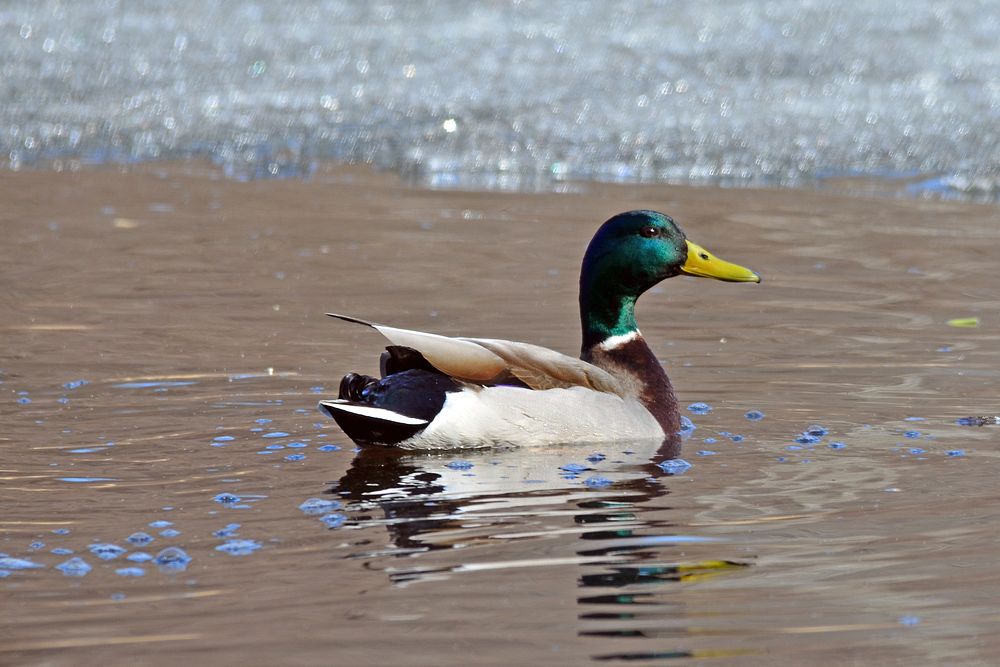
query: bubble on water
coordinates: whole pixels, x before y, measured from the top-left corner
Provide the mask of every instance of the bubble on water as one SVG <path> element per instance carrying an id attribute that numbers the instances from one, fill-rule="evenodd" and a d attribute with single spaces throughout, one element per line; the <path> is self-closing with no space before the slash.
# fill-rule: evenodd
<path id="1" fill-rule="evenodd" d="M 25 396 L 21 396 L 16 399 L 17 404 L 18 403 L 24 405 L 32 403 L 32 401 L 29 397 Z"/>
<path id="2" fill-rule="evenodd" d="M 916 447 L 912 448 L 909 448 L 908 451 L 910 454 L 917 455 L 925 454 L 926 450 L 922 448 Z"/>
<path id="3" fill-rule="evenodd" d="M 711 450 L 700 450 L 695 453 L 699 456 L 714 456 L 718 454 L 718 452 Z"/>
<path id="4" fill-rule="evenodd" d="M 147 533 L 141 531 L 132 534 L 126 538 L 126 541 L 133 545 L 140 546 L 146 545 L 154 541 L 155 538 Z"/>
<path id="5" fill-rule="evenodd" d="M 267 424 L 272 422 L 274 420 L 267 418 L 257 418 L 256 420 L 255 418 L 255 423 L 262 424 Z"/>
<path id="6" fill-rule="evenodd" d="M 240 502 L 243 499 L 239 496 L 228 492 L 224 492 L 216 495 L 213 499 L 215 502 L 226 505 L 233 504 Z"/>
<path id="7" fill-rule="evenodd" d="M 71 533 L 71 529 L 67 528 L 56 528 L 51 531 L 53 534 L 62 535 L 67 535 Z"/>
<path id="8" fill-rule="evenodd" d="M 108 543 L 88 544 L 88 550 L 94 555 L 103 560 L 110 560 L 115 559 L 126 553 L 127 550 L 117 545 Z"/>
<path id="9" fill-rule="evenodd" d="M 213 441 L 218 442 L 229 442 L 235 440 L 235 436 L 224 435 L 220 436 L 213 437 Z"/>
<path id="10" fill-rule="evenodd" d="M 287 443 L 285 446 L 289 448 L 305 448 L 309 445 L 305 442 L 293 442 L 291 443 Z"/>
<path id="11" fill-rule="evenodd" d="M 840 441 L 836 441 L 828 444 L 828 448 L 837 450 L 846 448 L 846 444 Z"/>
<path id="12" fill-rule="evenodd" d="M 280 450 L 285 448 L 285 445 L 281 444 L 270 444 L 265 447 L 266 450 L 270 450 L 275 451 Z"/>
<path id="13" fill-rule="evenodd" d="M 62 387 L 69 390 L 73 390 L 83 386 L 89 384 L 89 381 L 84 379 L 80 379 L 78 380 L 70 381 L 63 384 Z"/>
<path id="14" fill-rule="evenodd" d="M 138 567 L 126 567 L 124 568 L 119 568 L 115 570 L 115 573 L 120 576 L 135 577 L 139 577 L 144 576 L 146 572 L 144 568 Z"/>
<path id="15" fill-rule="evenodd" d="M 702 415 L 707 414 L 711 412 L 713 408 L 709 404 L 702 402 L 696 402 L 689 405 L 687 409 L 691 412 L 698 415 Z"/>
<path id="16" fill-rule="evenodd" d="M 717 442 L 717 438 L 713 437 L 707 437 L 703 439 L 703 442 L 707 444 L 713 444 Z"/>
<path id="17" fill-rule="evenodd" d="M 99 477 L 60 477 L 59 480 L 70 483 L 88 483 L 112 481 L 117 481 L 117 478 Z"/>
<path id="18" fill-rule="evenodd" d="M 946 456 L 951 457 L 962 457 L 966 456 L 965 450 L 959 449 L 951 450 L 946 452 Z"/>
<path id="19" fill-rule="evenodd" d="M 295 462 L 303 460 L 307 457 L 303 454 L 290 454 L 286 456 L 285 455 L 284 459 L 291 462 Z"/>
<path id="20" fill-rule="evenodd" d="M 820 436 L 809 433 L 803 433 L 795 438 L 795 442 L 800 444 L 807 445 L 815 444 L 821 441 L 822 438 Z"/>
<path id="21" fill-rule="evenodd" d="M 173 538 L 179 536 L 182 532 L 173 528 L 168 528 L 160 531 L 159 535 L 166 538 Z"/>
<path id="22" fill-rule="evenodd" d="M 827 435 L 829 432 L 827 428 L 821 425 L 813 424 L 806 428 L 804 432 L 805 434 L 820 437 Z"/>
<path id="23" fill-rule="evenodd" d="M 910 430 L 904 432 L 903 436 L 907 438 L 914 439 L 919 438 L 921 435 L 920 431 Z"/>
<path id="24" fill-rule="evenodd" d="M 602 453 L 596 453 L 596 452 L 586 457 L 586 460 L 592 463 L 597 463 L 606 459 L 606 456 Z"/>
<path id="25" fill-rule="evenodd" d="M 919 616 L 913 615 L 903 615 L 898 620 L 898 624 L 906 626 L 915 626 L 920 624 L 921 620 Z"/>
<path id="26" fill-rule="evenodd" d="M 162 571 L 181 571 L 185 570 L 192 559 L 181 547 L 172 546 L 164 549 L 155 556 L 154 561 Z"/>
<path id="27" fill-rule="evenodd" d="M 234 556 L 243 556 L 251 554 L 262 547 L 260 543 L 252 540 L 244 539 L 230 540 L 216 547 L 215 550 Z"/>
<path id="28" fill-rule="evenodd" d="M 614 480 L 612 480 L 600 475 L 594 475 L 584 480 L 585 485 L 592 488 L 600 488 L 612 485 Z"/>
<path id="29" fill-rule="evenodd" d="M 567 463 L 558 467 L 562 470 L 573 473 L 577 473 L 582 472 L 589 469 L 589 467 L 581 464 L 575 463 Z"/>
<path id="30" fill-rule="evenodd" d="M 318 448 L 319 451 L 328 452 L 336 451 L 340 451 L 342 448 L 337 445 L 333 444 L 327 444 L 319 447 Z"/>
<path id="31" fill-rule="evenodd" d="M 65 576 L 78 577 L 83 577 L 91 571 L 92 567 L 83 559 L 79 557 L 74 557 L 66 561 L 55 566 L 55 568 L 61 571 Z"/>
<path id="32" fill-rule="evenodd" d="M 730 440 L 735 443 L 737 443 L 741 442 L 745 440 L 745 436 L 744 436 L 740 434 L 734 434 L 729 436 Z"/>
<path id="33" fill-rule="evenodd" d="M 685 416 L 681 416 L 680 421 L 680 429 L 678 432 L 682 437 L 686 437 L 691 435 L 695 431 L 697 427 L 692 420 Z"/>
<path id="34" fill-rule="evenodd" d="M 762 412 L 758 410 L 751 410 L 746 412 L 744 416 L 747 420 L 754 421 L 759 421 L 764 419 L 766 415 Z"/>
<path id="35" fill-rule="evenodd" d="M 38 550 L 45 547 L 45 543 L 39 541 L 35 541 L 31 543 L 28 545 L 29 550 Z"/>
<path id="36" fill-rule="evenodd" d="M 129 561 L 138 563 L 147 562 L 154 559 L 151 554 L 144 552 L 133 552 L 124 557 Z"/>
<path id="37" fill-rule="evenodd" d="M 173 522 L 166 520 L 156 520 L 148 524 L 149 527 L 157 529 L 164 528 L 168 527 L 173 525 Z"/>
<path id="38" fill-rule="evenodd" d="M 308 499 L 299 505 L 299 509 L 304 513 L 308 515 L 320 515 L 341 508 L 341 503 L 336 500 L 323 499 L 314 497 Z"/>
<path id="39" fill-rule="evenodd" d="M 289 433 L 281 431 L 273 431 L 275 432 L 270 432 L 263 435 L 262 437 L 267 438 L 278 438 L 289 437 L 290 435 Z"/>
<path id="40" fill-rule="evenodd" d="M 74 553 L 73 549 L 62 547 L 58 547 L 50 550 L 50 553 L 57 555 L 69 555 Z"/>
<path id="41" fill-rule="evenodd" d="M 466 470 L 470 469 L 475 466 L 472 462 L 465 460 L 455 460 L 449 462 L 445 464 L 445 467 L 455 470 Z"/>
<path id="42" fill-rule="evenodd" d="M 338 513 L 332 513 L 322 516 L 319 520 L 330 528 L 337 528 L 341 526 L 345 523 L 347 518 L 345 515 Z"/>

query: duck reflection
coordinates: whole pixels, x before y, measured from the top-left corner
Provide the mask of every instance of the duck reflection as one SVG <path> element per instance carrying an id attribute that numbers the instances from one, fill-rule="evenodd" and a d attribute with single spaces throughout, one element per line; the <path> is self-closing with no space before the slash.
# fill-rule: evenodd
<path id="1" fill-rule="evenodd" d="M 676 454 L 679 440 L 664 442 L 634 442 L 603 447 L 569 445 L 537 451 L 523 449 L 456 452 L 444 454 L 412 453 L 380 448 L 362 449 L 348 471 L 329 491 L 346 502 L 350 526 L 361 528 L 383 525 L 393 545 L 388 549 L 351 554 L 366 559 L 484 545 L 491 560 L 466 562 L 437 558 L 418 567 L 385 567 L 392 582 L 402 585 L 445 577 L 462 572 L 562 565 L 576 571 L 577 602 L 581 605 L 581 636 L 664 637 L 656 619 L 678 619 L 676 605 L 661 598 L 671 584 L 714 576 L 743 567 L 725 558 L 687 563 L 673 560 L 694 543 L 712 543 L 714 538 L 680 534 L 667 520 L 649 520 L 647 513 L 655 511 L 660 516 L 671 508 L 660 499 L 670 494 L 670 475 L 658 465 Z M 575 536 L 578 542 L 571 555 L 536 556 L 536 550 L 516 550 L 515 560 L 499 543 L 548 538 L 560 534 Z M 636 609 L 641 609 L 643 622 L 637 624 Z"/>

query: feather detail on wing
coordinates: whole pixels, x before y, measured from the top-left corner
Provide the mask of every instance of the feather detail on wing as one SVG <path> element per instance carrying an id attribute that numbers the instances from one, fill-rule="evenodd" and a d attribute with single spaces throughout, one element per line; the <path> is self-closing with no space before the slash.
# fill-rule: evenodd
<path id="1" fill-rule="evenodd" d="M 513 376 L 533 389 L 547 389 L 580 386 L 625 397 L 629 391 L 626 384 L 602 369 L 584 361 L 537 345 L 497 339 L 455 338 L 375 324 L 352 317 L 328 313 L 332 317 L 374 328 L 393 344 L 417 350 L 435 368 L 452 377 L 470 382 L 487 384 Z"/>

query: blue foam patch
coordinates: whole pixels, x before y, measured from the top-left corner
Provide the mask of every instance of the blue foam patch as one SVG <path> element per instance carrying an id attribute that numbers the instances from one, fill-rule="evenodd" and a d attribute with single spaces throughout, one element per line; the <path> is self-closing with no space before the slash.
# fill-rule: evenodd
<path id="1" fill-rule="evenodd" d="M 146 562 L 153 560 L 153 556 L 151 554 L 144 552 L 133 552 L 126 556 L 126 560 L 139 563 Z"/>
<path id="2" fill-rule="evenodd" d="M 695 414 L 702 415 L 707 414 L 711 412 L 713 408 L 709 404 L 702 402 L 697 402 L 690 404 L 687 408 L 689 411 Z"/>
<path id="3" fill-rule="evenodd" d="M 36 569 L 45 567 L 44 565 L 36 563 L 28 559 L 23 559 L 0 554 L 0 568 L 10 570 Z"/>
<path id="4" fill-rule="evenodd" d="M 276 431 L 264 434 L 262 437 L 267 438 L 276 438 L 289 437 L 290 435 L 289 433 L 281 431 Z"/>
<path id="5" fill-rule="evenodd" d="M 213 438 L 213 441 L 218 442 L 227 442 L 235 440 L 235 436 L 222 435 L 224 436 L 218 436 Z"/>
<path id="6" fill-rule="evenodd" d="M 750 410 L 744 414 L 745 419 L 752 421 L 759 421 L 764 419 L 766 415 L 762 412 L 758 410 Z"/>
<path id="7" fill-rule="evenodd" d="M 173 538 L 179 536 L 182 532 L 178 530 L 173 528 L 168 528 L 163 530 L 159 533 L 161 537 L 169 538 Z"/>
<path id="8" fill-rule="evenodd" d="M 119 568 L 115 570 L 116 574 L 120 576 L 135 577 L 139 577 L 144 576 L 146 572 L 144 568 L 138 567 L 126 567 L 124 568 Z"/>
<path id="9" fill-rule="evenodd" d="M 165 520 L 155 520 L 157 521 L 149 522 L 148 526 L 156 529 L 165 528 L 173 525 L 173 522 Z"/>
<path id="10" fill-rule="evenodd" d="M 294 462 L 304 460 L 307 455 L 295 453 L 297 454 L 290 454 L 284 457 L 286 461 Z"/>
<path id="11" fill-rule="evenodd" d="M 249 555 L 263 546 L 260 543 L 252 540 L 244 539 L 230 540 L 216 547 L 215 550 L 234 556 L 242 556 Z"/>
<path id="12" fill-rule="evenodd" d="M 82 577 L 90 572 L 92 568 L 85 560 L 79 557 L 75 557 L 55 566 L 55 568 L 61 571 L 65 576 Z"/>
<path id="13" fill-rule="evenodd" d="M 327 452 L 338 451 L 341 449 L 338 445 L 330 444 L 319 446 L 318 450 L 320 451 Z"/>
<path id="14" fill-rule="evenodd" d="M 214 531 L 213 536 L 223 538 L 235 536 L 242 524 L 237 523 L 230 523 L 221 529 Z"/>
<path id="15" fill-rule="evenodd" d="M 464 460 L 454 460 L 456 461 L 451 461 L 445 464 L 445 467 L 455 470 L 467 470 L 472 468 L 474 464 L 468 461 Z"/>
<path id="16" fill-rule="evenodd" d="M 683 459 L 677 458 L 673 459 L 669 459 L 656 464 L 659 468 L 669 475 L 680 475 L 684 473 L 693 466 L 691 464 Z"/>

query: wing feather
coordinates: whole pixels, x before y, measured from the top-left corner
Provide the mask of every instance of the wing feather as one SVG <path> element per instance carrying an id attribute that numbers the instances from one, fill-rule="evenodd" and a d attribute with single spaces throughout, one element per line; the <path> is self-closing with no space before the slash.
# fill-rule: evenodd
<path id="1" fill-rule="evenodd" d="M 498 339 L 456 338 L 386 326 L 347 316 L 327 313 L 332 317 L 374 328 L 393 344 L 416 349 L 435 368 L 455 378 L 476 383 L 488 383 L 511 375 L 533 389 L 565 388 L 579 386 L 624 396 L 628 393 L 627 385 L 603 369 L 581 360 L 538 345 Z"/>

